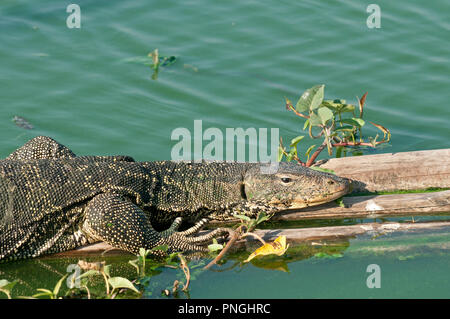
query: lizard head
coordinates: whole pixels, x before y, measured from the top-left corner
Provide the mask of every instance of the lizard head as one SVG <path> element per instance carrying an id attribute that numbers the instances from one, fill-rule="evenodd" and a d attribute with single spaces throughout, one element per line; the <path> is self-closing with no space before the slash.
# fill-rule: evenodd
<path id="1" fill-rule="evenodd" d="M 280 162 L 278 168 L 273 172 L 265 171 L 263 166 L 256 165 L 247 170 L 244 175 L 241 187 L 241 195 L 246 199 L 248 208 L 254 211 L 262 210 L 275 211 L 280 210 L 295 209 L 322 204 L 339 198 L 348 193 L 350 188 L 350 181 L 332 174 L 319 171 L 304 167 L 295 163 L 290 163 Z"/>

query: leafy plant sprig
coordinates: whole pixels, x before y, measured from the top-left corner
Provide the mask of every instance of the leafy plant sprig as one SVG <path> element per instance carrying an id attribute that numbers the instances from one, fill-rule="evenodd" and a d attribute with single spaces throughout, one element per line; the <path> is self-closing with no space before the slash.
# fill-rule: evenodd
<path id="1" fill-rule="evenodd" d="M 208 269 L 222 259 L 226 253 L 234 244 L 238 240 L 251 236 L 260 241 L 263 245 L 267 245 L 263 238 L 252 232 L 256 227 L 259 224 L 270 219 L 273 214 L 268 214 L 264 212 L 259 212 L 255 219 L 248 216 L 236 214 L 234 216 L 240 219 L 241 221 L 240 225 L 234 230 L 229 229 L 230 234 L 230 238 L 226 245 L 214 259 L 207 265 L 203 269 Z M 217 251 L 217 242 L 209 246 L 210 251 Z"/>
<path id="2" fill-rule="evenodd" d="M 356 106 L 351 104 L 347 104 L 345 100 L 340 99 L 330 100 L 324 100 L 324 89 L 325 85 L 316 85 L 303 93 L 294 107 L 290 100 L 286 97 L 286 109 L 292 111 L 298 116 L 306 119 L 302 130 L 308 130 L 309 137 L 313 139 L 323 138 L 323 142 L 319 145 L 312 145 L 305 151 L 306 161 L 301 160 L 298 153 L 298 144 L 305 136 L 298 136 L 291 140 L 290 148 L 286 149 L 281 138 L 278 154 L 279 162 L 285 156 L 288 161 L 295 160 L 300 164 L 308 167 L 314 164 L 318 155 L 326 148 L 331 157 L 333 154 L 333 148 L 336 148 L 336 157 L 341 157 L 346 147 L 368 146 L 374 148 L 383 143 L 389 143 L 391 135 L 389 130 L 381 125 L 368 121 L 384 133 L 381 141 L 378 134 L 374 137 L 368 137 L 368 141 L 363 140 L 362 129 L 366 123 L 363 119 L 365 101 L 367 96 L 367 91 L 360 99 L 357 98 L 359 109 L 359 116 L 355 114 Z M 319 130 L 317 134 L 312 133 L 318 129 Z"/>

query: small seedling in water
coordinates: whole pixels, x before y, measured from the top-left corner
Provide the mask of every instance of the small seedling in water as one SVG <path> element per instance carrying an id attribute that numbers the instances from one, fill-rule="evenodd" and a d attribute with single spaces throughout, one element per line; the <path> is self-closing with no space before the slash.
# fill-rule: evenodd
<path id="1" fill-rule="evenodd" d="M 53 291 L 46 289 L 40 288 L 36 290 L 40 292 L 32 296 L 34 298 L 43 297 L 45 296 L 51 299 L 58 299 L 58 295 L 62 284 L 67 275 L 65 275 L 58 281 L 53 290 Z"/>
<path id="2" fill-rule="evenodd" d="M 152 66 L 153 69 L 156 70 L 159 68 L 159 63 L 160 65 L 159 58 L 159 54 L 158 49 L 155 49 L 155 50 L 149 53 L 148 56 L 152 58 L 153 65 Z"/>

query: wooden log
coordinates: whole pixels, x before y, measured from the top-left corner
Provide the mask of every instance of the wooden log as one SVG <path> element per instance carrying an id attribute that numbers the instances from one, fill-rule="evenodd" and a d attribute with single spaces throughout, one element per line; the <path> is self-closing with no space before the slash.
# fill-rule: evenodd
<path id="1" fill-rule="evenodd" d="M 299 242 L 323 239 L 330 240 L 348 238 L 368 233 L 376 235 L 397 232 L 406 232 L 422 230 L 436 230 L 446 228 L 450 229 L 450 221 L 438 221 L 440 222 L 400 223 L 396 222 L 378 223 L 368 223 L 344 226 L 336 226 L 320 227 L 293 229 L 263 230 L 257 230 L 254 232 L 266 241 L 273 241 L 279 236 L 285 236 L 291 242 Z"/>
<path id="2" fill-rule="evenodd" d="M 445 228 L 450 228 L 450 221 L 439 221 L 437 222 L 403 223 L 392 222 L 382 223 L 368 223 L 344 226 L 316 227 L 309 228 L 291 229 L 255 230 L 254 232 L 268 242 L 274 240 L 279 236 L 286 236 L 288 242 L 295 243 L 317 240 L 329 240 L 346 239 L 367 233 L 375 235 L 396 232 L 408 232 L 422 230 L 437 230 Z M 99 255 L 106 251 L 105 255 L 116 254 L 129 254 L 129 253 L 112 247 L 105 243 L 97 243 L 74 250 L 56 254 L 52 256 L 68 256 L 72 257 L 77 256 Z M 247 239 L 236 242 L 238 248 L 248 245 L 253 247 L 255 240 L 248 236 Z"/>
<path id="3" fill-rule="evenodd" d="M 88 256 L 92 256 L 92 255 L 96 256 L 100 255 L 105 256 L 117 255 L 130 254 L 129 252 L 116 248 L 104 242 L 101 242 L 88 245 L 72 250 L 54 254 L 50 255 L 52 256 L 63 257 L 61 256 L 67 257 Z"/>
<path id="4" fill-rule="evenodd" d="M 354 181 L 353 193 L 364 192 L 387 191 L 435 188 L 450 188 L 450 149 L 440 149 L 434 150 L 394 153 L 359 156 L 332 159 L 319 162 L 318 166 L 324 168 L 333 170 L 337 175 L 351 179 Z"/>
<path id="5" fill-rule="evenodd" d="M 345 207 L 341 207 L 333 202 L 323 205 L 310 207 L 295 211 L 287 211 L 279 213 L 272 217 L 272 220 L 287 221 L 306 219 L 356 218 L 374 218 L 390 216 L 408 216 L 434 214 L 450 212 L 450 190 L 445 191 L 422 193 L 383 195 L 344 197 L 343 200 Z"/>

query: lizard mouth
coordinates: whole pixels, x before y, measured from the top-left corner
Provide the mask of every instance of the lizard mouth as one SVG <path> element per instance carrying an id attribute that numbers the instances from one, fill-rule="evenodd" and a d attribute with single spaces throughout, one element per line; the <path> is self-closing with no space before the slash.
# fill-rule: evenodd
<path id="1" fill-rule="evenodd" d="M 328 193 L 315 198 L 313 198 L 309 200 L 305 200 L 302 198 L 295 198 L 288 209 L 297 209 L 312 206 L 320 205 L 334 200 L 339 198 L 343 196 L 349 192 L 350 186 L 348 185 L 344 185 L 336 191 L 332 193 Z"/>

